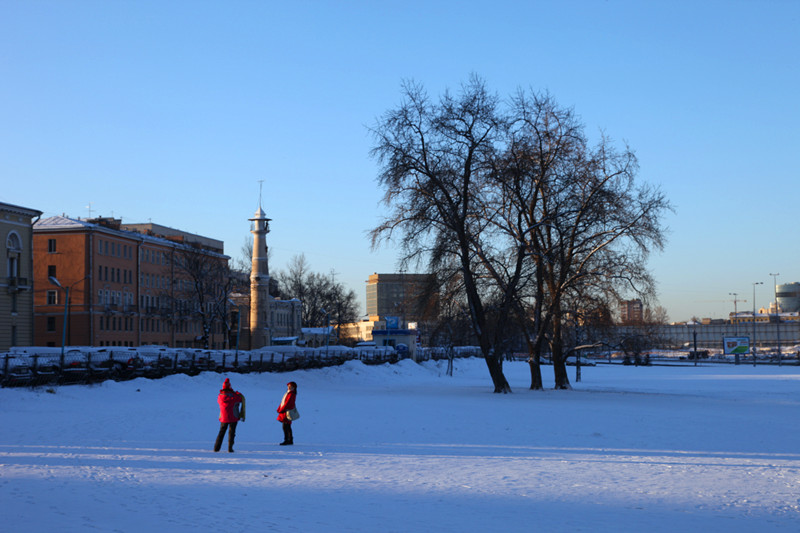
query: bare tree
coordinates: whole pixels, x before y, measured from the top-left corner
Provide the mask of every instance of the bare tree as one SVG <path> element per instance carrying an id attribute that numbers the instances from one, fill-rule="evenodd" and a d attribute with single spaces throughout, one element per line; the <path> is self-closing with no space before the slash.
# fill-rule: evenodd
<path id="1" fill-rule="evenodd" d="M 500 353 L 509 346 L 510 320 L 523 332 L 529 347 L 533 388 L 541 388 L 540 355 L 546 345 L 553 361 L 556 388 L 570 388 L 566 372 L 565 321 L 631 291 L 643 297 L 653 294 L 653 281 L 645 266 L 648 252 L 664 245 L 660 216 L 670 205 L 659 191 L 636 182 L 637 160 L 629 147 L 618 150 L 605 135 L 592 147 L 571 109 L 559 107 L 551 96 L 519 92 L 502 111 L 498 99 L 488 93 L 482 81 L 473 77 L 456 98 L 447 93 L 434 104 L 419 85 L 404 84 L 405 102 L 385 115 L 373 130 L 377 143 L 372 153 L 383 164 L 378 180 L 384 189 L 384 201 L 393 211 L 372 233 L 373 246 L 399 235 L 404 262 L 425 260 L 443 282 L 459 280 L 466 307 L 497 392 L 509 391 L 501 366 Z"/>
<path id="2" fill-rule="evenodd" d="M 457 97 L 446 92 L 437 103 L 431 102 L 421 86 L 411 83 L 403 84 L 405 101 L 397 108 L 386 113 L 372 130 L 377 143 L 371 153 L 383 165 L 378 180 L 384 191 L 384 201 L 393 212 L 371 232 L 374 247 L 399 231 L 404 263 L 426 259 L 431 272 L 435 272 L 445 282 L 456 276 L 460 277 L 466 306 L 496 392 L 510 392 L 510 387 L 502 371 L 501 356 L 496 349 L 497 340 L 502 338 L 502 328 L 491 330 L 484 303 L 487 294 L 495 288 L 484 275 L 481 263 L 475 256 L 475 246 L 486 223 L 475 200 L 481 197 L 495 157 L 495 145 L 505 126 L 497 111 L 498 99 L 487 91 L 482 81 L 474 76 Z"/>
<path id="3" fill-rule="evenodd" d="M 252 267 L 253 240 L 248 235 L 244 240 L 240 250 L 240 256 L 235 261 L 233 268 L 235 270 L 249 275 Z M 271 254 L 271 249 L 268 249 L 268 259 Z"/>
<path id="4" fill-rule="evenodd" d="M 549 95 L 527 95 L 520 92 L 514 100 L 514 121 L 510 160 L 526 162 L 513 168 L 527 187 L 528 194 L 515 204 L 525 222 L 517 227 L 525 230 L 516 233 L 534 263 L 538 289 L 536 297 L 536 341 L 539 345 L 547 337 L 553 363 L 556 388 L 570 388 L 566 372 L 563 328 L 567 312 L 579 310 L 590 302 L 605 299 L 618 299 L 621 292 L 632 291 L 645 295 L 653 294 L 653 281 L 645 266 L 649 250 L 663 247 L 664 236 L 659 218 L 670 205 L 661 192 L 648 186 L 635 183 L 638 165 L 635 155 L 628 147 L 619 152 L 605 135 L 591 148 L 580 125 L 571 110 L 559 107 Z"/>
<path id="5" fill-rule="evenodd" d="M 187 311 L 200 320 L 202 331 L 201 337 L 204 348 L 209 348 L 209 342 L 217 324 L 221 326 L 225 335 L 226 343 L 230 335 L 229 312 L 229 299 L 234 283 L 234 279 L 228 267 L 227 258 L 228 257 L 188 245 L 178 249 L 173 259 L 178 287 L 173 289 L 173 297 L 178 307 L 188 307 Z"/>
<path id="6" fill-rule="evenodd" d="M 293 257 L 286 271 L 277 273 L 276 278 L 281 288 L 281 292 L 284 297 L 297 299 L 302 303 L 301 319 L 302 323 L 311 326 L 326 326 L 326 320 L 330 319 L 338 327 L 342 324 L 354 322 L 358 320 L 358 307 L 356 293 L 352 290 L 346 289 L 343 284 L 336 282 L 333 275 L 325 275 L 312 272 L 304 254 Z"/>

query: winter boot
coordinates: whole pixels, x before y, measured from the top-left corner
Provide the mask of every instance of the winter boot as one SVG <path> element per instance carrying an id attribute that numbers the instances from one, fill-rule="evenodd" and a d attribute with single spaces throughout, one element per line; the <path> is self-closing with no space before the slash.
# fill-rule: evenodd
<path id="1" fill-rule="evenodd" d="M 284 440 L 280 445 L 293 445 L 292 430 L 290 424 L 283 424 Z"/>
<path id="2" fill-rule="evenodd" d="M 292 431 L 291 424 L 284 424 L 284 433 L 285 437 L 284 442 L 281 443 L 281 445 L 293 445 L 293 435 Z"/>

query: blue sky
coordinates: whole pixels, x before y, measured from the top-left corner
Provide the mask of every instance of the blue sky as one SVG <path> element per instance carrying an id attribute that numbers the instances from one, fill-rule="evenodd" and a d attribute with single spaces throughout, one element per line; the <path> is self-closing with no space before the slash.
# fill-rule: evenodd
<path id="1" fill-rule="evenodd" d="M 759 281 L 755 304 L 765 306 L 772 297 L 772 273 L 779 273 L 778 282 L 800 281 L 800 247 L 794 230 L 800 147 L 800 1 L 486 1 L 392 2 L 0 1 L 0 201 L 80 218 L 99 215 L 121 217 L 127 222 L 153 222 L 224 240 L 227 253 L 236 259 L 249 233 L 248 219 L 258 207 L 259 180 L 263 180 L 262 206 L 273 221 L 269 238 L 273 273 L 302 252 L 314 271 L 331 273 L 357 292 L 363 304 L 368 274 L 395 271 L 397 255 L 391 245 L 372 252 L 366 235 L 384 212 L 376 185 L 377 163 L 368 156 L 373 143 L 366 127 L 401 101 L 400 84 L 405 78 L 421 82 L 433 96 L 478 74 L 502 97 L 521 87 L 550 92 L 561 105 L 574 107 L 591 138 L 601 131 L 636 150 L 641 180 L 660 186 L 676 208 L 664 219 L 670 235 L 665 252 L 652 255 L 650 265 L 659 285 L 659 298 L 672 320 L 725 316 L 733 310 L 732 291 L 751 308 L 753 283 Z"/>

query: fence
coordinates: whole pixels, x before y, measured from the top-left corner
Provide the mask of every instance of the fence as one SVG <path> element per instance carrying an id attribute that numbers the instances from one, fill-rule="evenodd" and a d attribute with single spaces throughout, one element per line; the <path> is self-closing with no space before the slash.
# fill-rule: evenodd
<path id="1" fill-rule="evenodd" d="M 328 350 L 322 348 L 314 349 L 293 350 L 289 352 L 268 351 L 238 352 L 204 350 L 161 349 L 155 352 L 142 349 L 99 350 L 95 349 L 74 349 L 63 353 L 34 350 L 0 354 L 0 384 L 4 387 L 78 383 L 95 383 L 111 379 L 119 381 L 144 377 L 153 379 L 175 374 L 195 375 L 205 371 L 250 373 L 255 372 L 279 372 L 339 365 L 349 360 L 359 360 L 366 364 L 396 363 L 402 357 L 392 348 L 348 349 Z"/>
<path id="2" fill-rule="evenodd" d="M 290 347 L 276 347 L 253 351 L 194 350 L 143 346 L 138 348 L 71 348 L 62 353 L 59 349 L 40 347 L 23 348 L 0 355 L 0 384 L 4 387 L 81 383 L 86 384 L 112 380 L 121 381 L 142 377 L 154 379 L 175 374 L 196 375 L 205 371 L 247 373 L 280 372 L 340 365 L 349 360 L 356 360 L 372 365 L 397 362 L 408 357 L 406 352 L 399 352 L 390 347 L 347 348 L 340 346 L 313 349 Z M 453 347 L 449 348 L 427 348 L 418 350 L 416 360 L 433 360 L 480 355 L 479 349 L 474 347 Z"/>

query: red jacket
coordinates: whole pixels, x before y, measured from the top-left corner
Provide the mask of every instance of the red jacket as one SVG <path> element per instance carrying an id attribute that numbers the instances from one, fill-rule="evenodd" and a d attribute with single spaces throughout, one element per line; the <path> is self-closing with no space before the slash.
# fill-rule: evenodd
<path id="1" fill-rule="evenodd" d="M 291 422 L 287 417 L 286 412 L 290 410 L 295 408 L 296 390 L 294 391 L 287 391 L 282 400 L 282 401 L 277 410 L 280 415 L 276 418 L 279 422 L 292 424 Z"/>
<path id="2" fill-rule="evenodd" d="M 220 414 L 219 421 L 222 423 L 227 423 L 238 422 L 238 419 L 234 413 L 234 405 L 242 402 L 242 395 L 238 392 L 234 391 L 231 389 L 221 389 L 218 398 L 218 403 L 220 407 Z"/>

